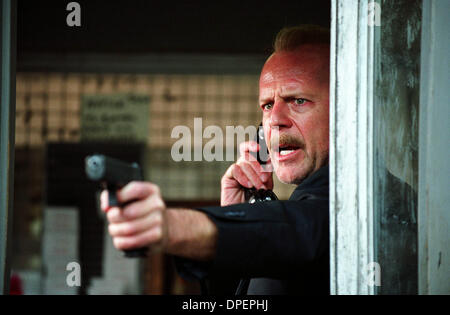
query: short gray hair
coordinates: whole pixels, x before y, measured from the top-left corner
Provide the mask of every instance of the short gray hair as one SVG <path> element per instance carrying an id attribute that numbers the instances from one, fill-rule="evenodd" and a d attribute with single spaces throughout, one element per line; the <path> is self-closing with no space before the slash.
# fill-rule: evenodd
<path id="1" fill-rule="evenodd" d="M 283 51 L 287 52 L 292 51 L 304 44 L 323 44 L 330 45 L 330 33 L 329 29 L 321 26 L 315 25 L 300 25 L 298 26 L 290 27 L 286 27 L 280 30 L 275 39 L 273 47 L 274 53 Z"/>

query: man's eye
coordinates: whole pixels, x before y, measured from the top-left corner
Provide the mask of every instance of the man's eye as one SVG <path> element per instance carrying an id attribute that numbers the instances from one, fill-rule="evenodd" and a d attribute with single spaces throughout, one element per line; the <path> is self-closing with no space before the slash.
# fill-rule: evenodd
<path id="1" fill-rule="evenodd" d="M 302 98 L 296 98 L 294 101 L 296 105 L 304 105 L 307 101 L 306 99 Z"/>
<path id="2" fill-rule="evenodd" d="M 263 110 L 270 110 L 273 106 L 273 104 L 272 103 L 268 103 L 262 106 Z"/>

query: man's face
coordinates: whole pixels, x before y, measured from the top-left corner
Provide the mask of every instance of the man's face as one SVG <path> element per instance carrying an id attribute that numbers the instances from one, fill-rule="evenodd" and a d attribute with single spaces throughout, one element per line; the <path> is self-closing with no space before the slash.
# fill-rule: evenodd
<path id="1" fill-rule="evenodd" d="M 283 183 L 298 184 L 305 178 L 322 166 L 328 163 L 329 141 L 329 45 L 303 45 L 291 52 L 279 52 L 272 55 L 266 62 L 262 71 L 259 84 L 260 92 L 260 106 L 263 111 L 263 124 L 271 159 L 276 175 Z"/>

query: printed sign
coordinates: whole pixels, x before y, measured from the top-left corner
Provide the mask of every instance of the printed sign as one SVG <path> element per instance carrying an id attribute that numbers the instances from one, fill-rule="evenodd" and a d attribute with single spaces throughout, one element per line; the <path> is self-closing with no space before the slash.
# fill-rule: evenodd
<path id="1" fill-rule="evenodd" d="M 112 95 L 86 95 L 82 96 L 81 105 L 81 141 L 115 141 L 126 142 L 143 143 L 147 142 L 148 132 L 149 107 L 150 97 L 147 95 L 124 94 L 116 94 Z"/>

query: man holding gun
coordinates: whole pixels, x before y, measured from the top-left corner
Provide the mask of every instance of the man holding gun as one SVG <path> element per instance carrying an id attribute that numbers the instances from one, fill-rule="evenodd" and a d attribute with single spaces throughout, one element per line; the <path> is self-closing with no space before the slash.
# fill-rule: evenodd
<path id="1" fill-rule="evenodd" d="M 245 188 L 273 189 L 272 172 L 265 171 L 251 153 L 259 150 L 258 143 L 251 141 L 243 143 L 240 148 L 241 157 L 226 171 L 221 181 L 221 207 L 207 207 L 199 209 L 171 209 L 166 206 L 157 185 L 147 182 L 131 182 L 116 193 L 120 204 L 128 203 L 123 208 L 109 207 L 107 192 L 102 193 L 101 206 L 109 221 L 109 232 L 116 248 L 123 250 L 145 247 L 150 249 L 159 248 L 166 253 L 176 256 L 178 268 L 183 275 L 203 280 L 223 276 L 230 278 L 252 278 L 248 286 L 238 294 L 329 294 L 328 169 L 329 139 L 329 32 L 313 25 L 283 29 L 276 38 L 274 52 L 267 60 L 262 70 L 259 83 L 259 105 L 262 112 L 264 133 L 270 155 L 269 163 L 280 181 L 298 186 L 288 200 L 249 204 L 245 202 Z"/>

